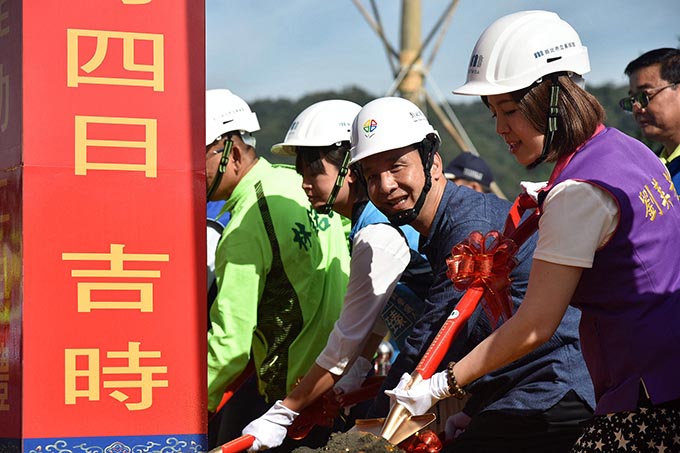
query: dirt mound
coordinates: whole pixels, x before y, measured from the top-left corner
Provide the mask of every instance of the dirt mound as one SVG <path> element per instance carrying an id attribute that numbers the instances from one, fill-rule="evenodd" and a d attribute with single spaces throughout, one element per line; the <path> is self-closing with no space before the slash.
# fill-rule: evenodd
<path id="1" fill-rule="evenodd" d="M 353 431 L 342 433 L 336 433 L 332 434 L 326 446 L 316 449 L 312 449 L 308 447 L 301 447 L 294 450 L 293 453 L 330 452 L 355 453 L 373 453 L 398 452 L 402 450 L 382 438 L 369 433 Z"/>

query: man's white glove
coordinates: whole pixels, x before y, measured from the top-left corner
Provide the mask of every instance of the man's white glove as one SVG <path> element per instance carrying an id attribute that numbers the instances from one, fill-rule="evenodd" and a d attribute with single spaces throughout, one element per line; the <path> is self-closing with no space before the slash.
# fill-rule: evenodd
<path id="1" fill-rule="evenodd" d="M 373 366 L 371 362 L 363 356 L 358 356 L 351 368 L 342 376 L 334 386 L 335 392 L 345 394 L 351 392 L 360 388 L 366 377 L 367 373 L 371 370 Z"/>
<path id="2" fill-rule="evenodd" d="M 456 438 L 465 431 L 472 418 L 462 411 L 449 417 L 446 422 L 445 427 L 445 439 L 448 441 Z"/>
<path id="3" fill-rule="evenodd" d="M 287 434 L 287 427 L 291 425 L 295 418 L 300 414 L 289 409 L 279 400 L 262 416 L 248 424 L 242 431 L 243 435 L 250 434 L 256 438 L 252 445 L 248 450 L 250 452 L 273 448 L 280 446 L 283 442 Z"/>
<path id="4" fill-rule="evenodd" d="M 424 380 L 413 386 L 408 390 L 404 390 L 411 378 L 407 372 L 403 374 L 398 385 L 392 390 L 386 390 L 385 392 L 391 399 L 392 405 L 397 402 L 406 407 L 412 415 L 421 415 L 425 413 L 436 403 L 440 400 L 445 398 L 451 396 L 448 391 L 447 372 L 445 370 L 435 374 L 429 379 Z"/>

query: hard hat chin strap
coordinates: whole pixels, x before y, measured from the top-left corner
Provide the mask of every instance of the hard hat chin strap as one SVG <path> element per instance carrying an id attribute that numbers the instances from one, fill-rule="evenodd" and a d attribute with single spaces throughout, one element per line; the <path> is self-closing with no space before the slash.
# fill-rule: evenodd
<path id="1" fill-rule="evenodd" d="M 349 148 L 343 144 L 342 147 L 344 151 L 343 161 L 341 165 L 333 188 L 326 203 L 322 206 L 316 209 L 316 211 L 322 214 L 329 214 L 334 206 L 338 194 L 344 183 L 345 178 L 348 172 L 349 164 L 351 157 Z"/>
<path id="2" fill-rule="evenodd" d="M 544 140 L 543 148 L 540 156 L 533 162 L 526 167 L 530 170 L 535 168 L 545 160 L 549 152 L 555 133 L 557 130 L 557 121 L 559 114 L 559 110 L 558 106 L 560 86 L 558 82 L 558 76 L 554 75 L 551 79 L 550 96 L 550 102 L 548 118 Z"/>
<path id="3" fill-rule="evenodd" d="M 424 186 L 413 208 L 401 211 L 395 214 L 387 216 L 390 223 L 396 226 L 399 226 L 411 223 L 417 218 L 424 204 L 427 195 L 432 185 L 432 183 L 430 171 L 432 167 L 434 155 L 438 150 L 440 142 L 438 138 L 435 134 L 428 134 L 423 141 L 417 145 L 424 170 L 425 180 Z"/>
<path id="4" fill-rule="evenodd" d="M 221 153 L 222 154 L 215 177 L 211 185 L 207 189 L 207 193 L 206 197 L 208 201 L 210 198 L 219 186 L 221 182 L 223 174 L 225 173 L 229 157 L 231 153 L 233 142 L 229 136 L 226 137 L 224 148 Z"/>

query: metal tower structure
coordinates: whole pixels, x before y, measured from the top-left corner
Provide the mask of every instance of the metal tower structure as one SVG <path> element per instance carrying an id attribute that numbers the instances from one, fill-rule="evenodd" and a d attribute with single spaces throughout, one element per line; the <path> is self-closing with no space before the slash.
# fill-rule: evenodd
<path id="1" fill-rule="evenodd" d="M 382 42 L 394 80 L 385 95 L 391 96 L 398 92 L 400 96 L 413 102 L 424 110 L 428 107 L 439 119 L 448 133 L 457 144 L 461 150 L 479 156 L 478 152 L 454 112 L 451 106 L 438 87 L 430 72 L 434 60 L 449 27 L 459 0 L 452 0 L 438 19 L 423 41 L 422 36 L 422 9 L 421 0 L 402 0 L 400 46 L 398 50 L 387 39 L 375 0 L 369 0 L 371 11 L 369 12 L 360 0 L 351 0 Z M 494 193 L 505 198 L 497 184 L 493 181 L 491 189 Z M 433 42 L 433 47 L 427 59 L 423 62 L 425 50 Z M 431 92 L 425 86 L 426 78 Z"/>

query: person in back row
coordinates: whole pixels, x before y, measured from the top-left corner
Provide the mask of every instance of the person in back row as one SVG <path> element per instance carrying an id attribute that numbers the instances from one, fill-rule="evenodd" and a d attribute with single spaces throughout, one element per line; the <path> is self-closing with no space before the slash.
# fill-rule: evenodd
<path id="1" fill-rule="evenodd" d="M 491 193 L 491 185 L 494 180 L 493 174 L 487 163 L 481 157 L 476 156 L 469 152 L 462 152 L 452 160 L 447 166 L 444 171 L 444 176 L 456 184 L 466 186 L 478 192 L 487 193 Z"/>
<path id="2" fill-rule="evenodd" d="M 540 210 L 539 237 L 526 296 L 515 315 L 445 373 L 455 391 L 509 363 L 516 363 L 552 341 L 553 334 L 574 307 L 581 310 L 580 341 L 594 387 L 597 404 L 594 417 L 574 446 L 572 452 L 615 451 L 680 451 L 680 384 L 680 272 L 680 208 L 677 193 L 667 169 L 645 145 L 619 131 L 603 126 L 604 110 L 597 99 L 574 82 L 590 70 L 590 60 L 577 32 L 556 14 L 548 11 L 523 11 L 498 18 L 481 35 L 475 47 L 466 83 L 453 93 L 480 96 L 496 119 L 496 129 L 520 164 L 532 168 L 544 162 L 555 163 L 548 184 L 536 196 Z M 426 400 L 429 405 L 433 397 L 428 387 L 442 377 L 437 375 L 408 391 L 396 390 L 398 401 Z"/>
<path id="3" fill-rule="evenodd" d="M 676 188 L 680 185 L 680 49 L 672 48 L 659 48 L 647 52 L 630 62 L 623 71 L 629 78 L 629 96 L 620 100 L 619 104 L 624 110 L 632 113 L 644 137 L 662 145 L 660 156 L 662 161 L 668 168 Z"/>
<path id="4" fill-rule="evenodd" d="M 252 358 L 262 401 L 255 401 L 241 412 L 228 428 L 241 430 L 247 422 L 265 412 L 269 404 L 285 396 L 314 363 L 314 359 L 321 351 L 339 315 L 348 280 L 349 258 L 346 239 L 340 216 L 317 216 L 312 213 L 304 192 L 300 189 L 301 179 L 292 168 L 272 164 L 257 155 L 249 131 L 256 128 L 257 118 L 246 103 L 227 89 L 206 91 L 206 175 L 209 200 L 227 200 L 223 209 L 232 213 L 217 247 L 215 270 L 218 292 L 210 311 L 211 324 L 208 333 L 208 411 L 215 412 L 228 385 L 236 379 Z M 217 437 L 220 444 L 233 439 Z"/>
<path id="5" fill-rule="evenodd" d="M 411 226 L 405 226 L 400 230 L 390 225 L 386 217 L 368 201 L 365 186 L 359 181 L 355 172 L 348 168 L 350 131 L 352 122 L 361 107 L 353 102 L 342 100 L 325 100 L 309 106 L 294 120 L 283 142 L 272 147 L 272 153 L 295 157 L 297 170 L 303 177 L 302 186 L 314 208 L 320 213 L 328 213 L 331 209 L 353 221 L 350 234 L 351 248 L 350 278 L 342 312 L 323 350 L 310 370 L 297 387 L 266 414 L 248 425 L 242 433 L 256 436 L 252 450 L 275 447 L 282 443 L 286 435 L 286 429 L 304 408 L 332 388 L 342 394 L 358 388 L 372 368 L 372 358 L 380 342 L 388 331 L 397 338 L 405 336 L 421 311 L 423 294 L 417 294 L 420 287 L 429 287 L 430 275 L 429 266 L 421 255 L 409 249 L 418 249 L 418 234 Z M 412 261 L 416 271 L 426 270 L 420 276 L 407 272 L 412 278 L 398 282 Z M 419 278 L 426 278 L 426 284 L 415 285 Z"/>
<path id="6" fill-rule="evenodd" d="M 475 232 L 502 231 L 512 204 L 491 194 L 483 194 L 450 182 L 444 177 L 441 157 L 438 152 L 440 138 L 420 109 L 408 100 L 394 97 L 372 100 L 357 115 L 352 128 L 352 163 L 357 165 L 366 182 L 370 199 L 394 224 L 410 224 L 421 234 L 420 250 L 425 253 L 433 269 L 434 277 L 424 312 L 391 369 L 383 387 L 391 389 L 399 382 L 409 378 L 428 347 L 462 297 L 448 277 L 446 260 L 454 247 Z M 477 380 L 469 388 L 470 396 L 462 412 L 453 416 L 447 433 L 450 438 L 462 431 L 447 448 L 456 452 L 544 452 L 547 446 L 554 452 L 566 452 L 581 433 L 580 424 L 592 416 L 593 392 L 578 341 L 579 310 L 570 309 L 549 341 L 531 354 Z M 463 356 L 492 333 L 493 325 L 480 305 L 454 341 L 441 368 Z M 521 305 L 526 289 L 535 241 L 534 233 L 516 253 L 518 263 L 511 273 L 511 302 L 515 309 Z M 383 394 L 375 406 L 375 416 L 387 416 L 389 401 Z M 446 374 L 436 374 L 438 388 L 447 395 Z M 427 411 L 436 401 L 417 408 Z"/>

